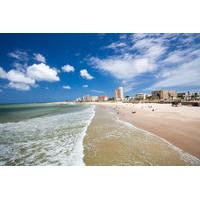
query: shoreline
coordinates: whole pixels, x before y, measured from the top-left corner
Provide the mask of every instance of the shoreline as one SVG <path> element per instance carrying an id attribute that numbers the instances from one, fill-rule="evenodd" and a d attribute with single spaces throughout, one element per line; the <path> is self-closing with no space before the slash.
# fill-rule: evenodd
<path id="1" fill-rule="evenodd" d="M 192 162 L 196 163 L 199 163 L 199 157 L 195 155 L 195 154 L 188 151 L 187 152 L 187 148 L 182 148 L 178 145 L 176 144 L 178 143 L 175 139 L 175 142 L 172 142 L 165 137 L 160 136 L 160 134 L 154 132 L 146 128 L 139 126 L 135 123 L 134 124 L 135 119 L 130 119 L 130 115 L 132 117 L 133 115 L 130 109 L 130 105 L 129 105 L 122 103 L 113 103 L 104 102 L 100 103 L 85 103 L 88 104 L 99 105 L 96 107 L 104 107 L 105 109 L 109 109 L 113 110 L 114 114 L 118 119 L 122 121 L 122 123 L 127 123 L 134 128 L 139 131 L 145 132 L 158 138 L 158 140 L 161 140 L 169 145 L 173 146 L 174 151 L 175 151 L 179 152 L 180 156 L 182 154 L 184 158 L 182 159 L 191 160 L 191 164 Z M 94 126 L 94 123 L 93 123 L 95 116 L 92 120 L 91 124 L 89 125 L 87 133 L 91 135 L 91 131 L 92 133 L 90 126 Z M 158 130 L 162 132 L 165 127 L 159 127 L 159 124 L 156 124 Z M 87 136 L 86 134 L 84 141 L 84 143 L 89 143 Z M 182 162 L 182 164 L 178 163 L 177 165 L 184 165 Z M 118 110 L 116 110 L 116 105 L 117 107 Z M 198 148 L 197 150 L 197 152 L 199 148 L 197 147 L 194 148 Z M 85 161 L 85 158 L 88 156 L 85 156 L 84 159 Z M 138 109 L 136 113 L 139 112 Z M 194 120 L 192 117 L 191 120 Z M 88 164 L 91 165 L 91 163 Z M 118 112 L 119 109 L 119 114 Z M 197 121 L 199 120 L 198 118 Z M 175 132 L 177 131 L 176 129 Z M 183 140 L 185 139 L 184 137 Z M 86 163 L 87 165 L 87 160 Z"/>
<path id="2" fill-rule="evenodd" d="M 87 122 L 87 124 L 84 128 L 79 139 L 79 143 L 77 144 L 76 144 L 81 150 L 80 149 L 81 155 L 81 165 L 84 166 L 85 166 L 84 157 L 85 156 L 84 153 L 84 139 L 87 134 L 88 127 L 89 127 L 92 122 L 93 119 L 95 115 L 95 105 L 92 109 L 91 107 L 92 111 L 91 115 Z"/>
<path id="3" fill-rule="evenodd" d="M 186 152 L 182 149 L 181 149 L 168 141 L 165 139 L 153 133 L 148 131 L 141 128 L 139 128 L 133 125 L 133 124 L 119 119 L 119 121 L 122 121 L 120 122 L 125 123 L 129 125 L 130 126 L 134 127 L 134 128 L 142 131 L 159 139 L 160 140 L 161 140 L 165 143 L 166 143 L 173 149 L 180 153 L 181 156 L 184 156 L 181 158 L 185 159 L 186 158 L 186 160 L 185 160 L 186 162 L 188 158 L 192 161 L 190 162 L 196 163 L 194 162 L 199 162 L 200 165 L 200 159 Z"/>
<path id="4" fill-rule="evenodd" d="M 138 104 L 123 110 L 123 107 L 119 113 L 119 117 L 139 128 L 146 130 L 162 138 L 176 146 L 186 152 L 200 159 L 200 117 L 200 108 L 196 107 L 192 107 L 184 106 L 175 108 L 170 105 L 165 105 L 165 106 L 158 104 L 153 105 L 154 112 L 152 111 L 143 107 L 143 104 L 140 105 Z M 132 113 L 132 109 L 137 112 L 134 114 Z"/>
<path id="5" fill-rule="evenodd" d="M 87 165 L 97 166 L 124 165 L 126 166 L 131 165 L 141 165 L 139 166 L 148 165 L 173 166 L 196 165 L 200 165 L 200 160 L 176 147 L 172 144 L 166 142 L 154 135 L 146 131 L 144 131 L 135 127 L 131 124 L 125 121 L 121 121 L 118 119 L 118 115 L 115 114 L 113 108 L 104 105 L 96 106 L 96 112 L 94 117 L 91 123 L 88 128 L 87 133 L 84 139 L 84 163 Z"/>

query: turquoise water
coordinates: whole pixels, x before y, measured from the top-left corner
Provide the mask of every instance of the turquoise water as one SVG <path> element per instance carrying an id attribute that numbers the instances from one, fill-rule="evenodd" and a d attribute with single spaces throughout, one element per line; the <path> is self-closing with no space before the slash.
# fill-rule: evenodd
<path id="1" fill-rule="evenodd" d="M 17 122 L 23 120 L 29 119 L 37 117 L 47 116 L 59 114 L 66 113 L 74 112 L 83 110 L 86 107 L 82 105 L 78 105 L 58 104 L 38 103 L 34 103 L 32 104 L 0 104 L 0 123 L 11 122 Z"/>
<path id="2" fill-rule="evenodd" d="M 40 103 L 36 103 L 34 104 L 8 104 L 0 105 L 0 165 L 83 165 L 83 139 L 87 128 L 94 114 L 94 106 L 73 105 L 59 104 L 60 105 Z"/>

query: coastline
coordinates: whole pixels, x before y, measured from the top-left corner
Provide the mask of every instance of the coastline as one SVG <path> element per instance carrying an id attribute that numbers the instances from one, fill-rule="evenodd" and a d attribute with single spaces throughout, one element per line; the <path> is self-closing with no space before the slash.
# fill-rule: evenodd
<path id="1" fill-rule="evenodd" d="M 119 118 L 130 123 L 139 128 L 143 129 L 152 133 L 164 139 L 183 150 L 200 159 L 200 116 L 200 108 L 198 107 L 180 106 L 182 107 L 172 107 L 171 105 L 153 104 L 149 106 L 153 106 L 148 108 L 149 104 L 138 104 L 134 105 L 126 105 L 126 108 L 120 107 Z M 131 112 L 133 111 L 137 112 L 134 114 Z M 152 107 L 155 110 L 152 111 Z"/>
<path id="2" fill-rule="evenodd" d="M 84 139 L 84 162 L 88 165 L 199 165 L 199 160 L 197 156 L 187 151 L 187 149 L 181 148 L 177 144 L 177 140 L 174 143 L 154 132 L 137 125 L 138 124 L 134 123 L 135 119 L 131 116 L 135 115 L 130 108 L 131 104 L 113 103 L 106 103 L 88 103 L 97 105 L 97 111 L 91 123 L 88 128 L 87 133 Z M 109 121 L 111 116 L 106 117 L 106 115 L 109 115 L 107 111 L 112 112 L 112 114 L 119 123 L 121 122 L 126 124 L 126 126 L 133 126 L 130 128 L 134 129 L 134 132 L 140 132 L 143 134 L 146 132 L 148 139 L 140 138 L 138 141 L 138 145 L 140 142 L 140 146 L 135 144 L 133 140 L 138 139 L 136 136 L 132 137 L 131 134 L 122 133 L 124 134 L 122 137 L 121 133 L 112 133 L 110 136 L 109 129 L 116 127 L 109 127 L 108 123 L 116 123 L 116 121 Z M 142 154 L 153 154 L 152 155 L 144 155 L 148 158 L 146 159 L 151 158 L 149 162 L 143 162 L 144 160 L 140 158 L 139 161 L 135 162 L 135 158 L 130 161 L 130 157 L 133 156 L 136 151 L 142 151 L 144 144 L 145 146 L 146 152 Z M 163 151 L 159 156 L 159 152 L 155 151 L 155 146 L 160 147 Z M 159 128 L 159 123 L 154 125 L 162 132 L 165 127 Z M 160 157 L 164 156 L 162 160 L 152 158 L 155 153 L 155 157 Z M 126 128 L 119 130 L 122 132 L 131 131 Z M 111 137 L 113 141 L 107 140 L 107 138 Z M 124 149 L 120 153 L 118 148 Z M 153 142 L 148 143 L 147 140 L 152 140 Z M 136 111 L 136 115 L 139 111 L 139 107 Z M 102 118 L 96 115 L 104 115 Z M 133 144 L 137 146 L 137 149 L 134 148 Z M 94 140 L 99 140 L 99 144 L 98 142 Z M 179 131 L 176 128 L 175 131 Z M 107 135 L 106 133 L 107 129 L 108 131 Z M 111 150 L 110 147 L 114 147 Z M 109 158 L 111 161 L 108 160 L 108 156 Z M 113 157 L 115 159 L 113 162 Z M 116 137 L 113 136 L 116 134 Z M 119 162 L 121 159 L 121 163 Z M 152 164 L 151 160 L 153 160 Z M 130 140 L 132 143 L 131 145 Z"/>
<path id="3" fill-rule="evenodd" d="M 81 162 L 80 161 L 79 165 L 85 166 L 84 157 L 84 139 L 87 134 L 87 130 L 91 123 L 95 115 L 95 106 L 94 106 L 90 109 L 92 109 L 92 112 L 90 117 L 87 122 L 87 124 L 83 130 L 79 139 L 78 143 L 76 145 L 77 148 L 74 149 L 80 149 L 77 151 L 79 151 L 81 155 L 80 154 L 81 160 L 80 158 Z"/>

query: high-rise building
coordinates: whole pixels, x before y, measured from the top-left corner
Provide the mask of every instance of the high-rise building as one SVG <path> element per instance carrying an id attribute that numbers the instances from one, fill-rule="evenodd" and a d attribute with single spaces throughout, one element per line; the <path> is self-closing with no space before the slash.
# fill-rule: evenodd
<path id="1" fill-rule="evenodd" d="M 123 101 L 124 97 L 123 91 L 123 87 L 118 87 L 115 91 L 115 100 L 118 101 Z"/>

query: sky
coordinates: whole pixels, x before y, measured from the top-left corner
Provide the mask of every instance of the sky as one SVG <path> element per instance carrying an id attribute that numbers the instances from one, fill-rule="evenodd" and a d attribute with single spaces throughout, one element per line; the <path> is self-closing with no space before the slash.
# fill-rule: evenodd
<path id="1" fill-rule="evenodd" d="M 134 96 L 137 92 L 149 93 L 153 90 L 164 89 L 173 89 L 177 91 L 200 91 L 200 34 L 178 34 L 174 33 L 168 34 L 127 33 L 115 34 L 69 34 L 0 34 L 0 103 L 48 102 L 57 101 L 70 100 L 87 95 L 93 95 L 95 96 L 106 95 L 113 98 L 115 87 L 124 86 L 125 95 Z"/>

